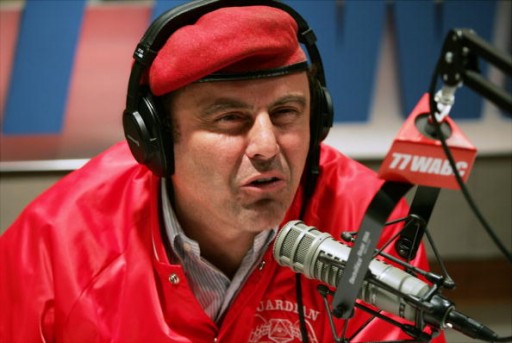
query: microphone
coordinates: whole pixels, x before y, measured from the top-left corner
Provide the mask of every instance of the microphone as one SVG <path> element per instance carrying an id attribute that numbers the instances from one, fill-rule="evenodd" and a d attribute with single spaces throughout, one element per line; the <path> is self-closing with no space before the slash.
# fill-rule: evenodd
<path id="1" fill-rule="evenodd" d="M 367 303 L 387 312 L 416 323 L 423 322 L 436 328 L 452 328 L 471 338 L 487 341 L 495 341 L 499 337 L 493 331 L 474 320 L 456 311 L 452 302 L 439 295 L 430 296 L 431 288 L 427 283 L 402 270 L 377 259 L 373 259 L 369 265 L 369 272 L 360 290 L 358 298 Z M 279 232 L 274 243 L 273 255 L 278 264 L 288 267 L 301 274 L 336 288 L 344 269 L 344 265 L 348 259 L 351 248 L 345 244 L 334 240 L 330 234 L 318 231 L 315 227 L 308 226 L 301 221 L 289 221 Z"/>
<path id="2" fill-rule="evenodd" d="M 432 187 L 454 189 L 460 188 L 454 175 L 453 170 L 446 156 L 429 114 L 429 95 L 425 94 L 410 114 L 399 131 L 379 170 L 379 175 L 382 179 Z M 447 116 L 455 88 L 446 86 L 438 94 L 437 105 L 444 104 L 440 109 L 442 121 L 439 125 L 454 158 L 456 167 L 464 182 L 468 180 L 476 155 L 476 149 L 451 118 Z"/>

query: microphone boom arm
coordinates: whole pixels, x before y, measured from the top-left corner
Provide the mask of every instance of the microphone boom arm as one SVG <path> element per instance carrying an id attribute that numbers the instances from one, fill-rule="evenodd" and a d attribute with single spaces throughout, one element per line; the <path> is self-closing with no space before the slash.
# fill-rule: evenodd
<path id="1" fill-rule="evenodd" d="M 508 75 L 512 75 L 512 58 L 503 52 L 498 50 L 481 38 L 472 29 L 453 29 L 448 34 L 445 39 L 438 65 L 438 72 L 446 86 L 457 87 L 462 83 L 491 101 L 499 107 L 509 112 L 512 112 L 512 96 L 505 90 L 500 88 L 480 75 L 480 71 L 478 65 L 478 58 L 480 57 L 503 72 Z"/>

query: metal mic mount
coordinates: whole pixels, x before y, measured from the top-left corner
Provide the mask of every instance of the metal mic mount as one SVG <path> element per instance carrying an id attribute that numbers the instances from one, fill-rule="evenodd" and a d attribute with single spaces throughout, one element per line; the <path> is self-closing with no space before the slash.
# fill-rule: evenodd
<path id="1" fill-rule="evenodd" d="M 442 78 L 444 85 L 439 94 L 437 101 L 442 106 L 451 106 L 453 103 L 454 91 L 463 84 L 491 101 L 499 107 L 512 114 L 512 95 L 481 76 L 478 64 L 480 58 L 499 69 L 510 77 L 512 74 L 512 57 L 498 50 L 481 38 L 472 29 L 453 29 L 446 36 L 438 63 L 437 70 L 437 74 Z"/>
<path id="2" fill-rule="evenodd" d="M 406 334 L 412 338 L 394 342 L 430 342 L 433 338 L 438 336 L 442 330 L 449 328 L 454 329 L 469 337 L 490 342 L 509 341 L 510 338 L 500 339 L 496 333 L 482 324 L 455 310 L 454 303 L 440 295 L 441 289 L 452 289 L 455 285 L 448 275 L 443 276 L 422 270 L 410 264 L 383 252 L 382 248 L 374 252 L 374 257 L 378 255 L 401 266 L 404 270 L 413 275 L 420 275 L 430 282 L 432 286 L 423 296 L 418 296 L 404 293 L 379 279 L 369 271 L 364 279 L 373 286 L 365 286 L 364 289 L 368 290 L 375 287 L 395 295 L 400 298 L 402 302 L 417 310 L 417 315 L 413 324 L 401 322 L 394 319 L 380 310 L 371 307 L 362 302 L 355 302 L 354 307 L 399 328 Z M 341 335 L 339 337 L 334 324 L 335 308 L 330 308 L 328 297 L 334 298 L 336 293 L 324 285 L 319 285 L 317 289 L 323 300 L 326 312 L 330 314 L 329 321 L 335 343 L 348 343 L 355 337 L 347 337 L 347 330 L 351 318 L 346 319 Z M 346 261 L 340 261 L 327 254 L 318 256 L 318 260 L 325 264 L 341 270 L 346 269 Z M 342 234 L 342 239 L 348 243 L 354 243 L 357 232 L 351 232 Z M 394 224 L 398 221 L 386 223 L 386 225 Z M 407 217 L 401 220 L 408 220 Z"/>

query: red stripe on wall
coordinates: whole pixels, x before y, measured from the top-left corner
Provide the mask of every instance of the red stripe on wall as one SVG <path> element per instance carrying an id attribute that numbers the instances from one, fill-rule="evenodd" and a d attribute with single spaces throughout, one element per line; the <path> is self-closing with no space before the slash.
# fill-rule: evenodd
<path id="1" fill-rule="evenodd" d="M 12 67 L 16 41 L 17 41 L 18 32 L 20 17 L 20 8 L 10 8 L 0 10 L 0 90 L 0 122 L 2 121 L 10 78 Z"/>
<path id="2" fill-rule="evenodd" d="M 146 6 L 123 7 L 92 7 L 88 9 L 85 16 L 73 71 L 62 137 L 67 143 L 61 147 L 61 153 L 64 157 L 71 156 L 77 156 L 86 157 L 115 141 L 123 139 L 121 120 L 126 97 L 126 92 L 132 61 L 132 56 L 135 48 L 150 22 L 151 8 Z"/>

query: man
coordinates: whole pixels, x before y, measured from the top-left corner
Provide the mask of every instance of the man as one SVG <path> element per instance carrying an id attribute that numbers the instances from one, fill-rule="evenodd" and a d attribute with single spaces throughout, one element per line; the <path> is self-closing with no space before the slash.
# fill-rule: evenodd
<path id="1" fill-rule="evenodd" d="M 272 245 L 279 225 L 298 218 L 338 237 L 341 232 L 358 229 L 368 205 L 382 183 L 374 173 L 327 146 L 313 146 L 310 125 L 316 113 L 313 77 L 307 69 L 307 59 L 297 40 L 297 22 L 284 11 L 268 6 L 223 7 L 204 15 L 192 25 L 183 26 L 170 36 L 149 68 L 146 79 L 170 134 L 163 139 L 172 142 L 173 168 L 163 172 L 163 177 L 134 161 L 126 143 L 120 143 L 89 162 L 85 167 L 67 176 L 33 202 L 0 239 L 0 266 L 3 274 L 0 283 L 0 341 L 17 342 L 333 342 L 329 317 L 317 288 L 320 282 L 301 278 L 298 295 L 295 273 L 276 264 L 272 256 Z M 391 325 L 357 310 L 347 328 L 347 337 L 360 342 L 408 339 L 407 335 Z M 315 148 L 321 149 L 319 174 L 313 194 L 306 191 L 310 181 L 309 167 L 316 162 L 310 151 Z M 397 207 L 394 218 L 407 213 L 403 203 Z M 398 228 L 387 229 L 381 240 L 388 240 Z M 132 145 L 141 142 L 129 132 L 127 136 Z M 420 251 L 419 266 L 425 267 L 424 251 Z M 336 326 L 340 331 L 345 322 L 336 319 Z"/>

